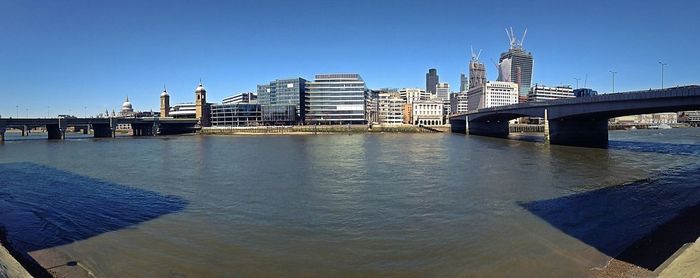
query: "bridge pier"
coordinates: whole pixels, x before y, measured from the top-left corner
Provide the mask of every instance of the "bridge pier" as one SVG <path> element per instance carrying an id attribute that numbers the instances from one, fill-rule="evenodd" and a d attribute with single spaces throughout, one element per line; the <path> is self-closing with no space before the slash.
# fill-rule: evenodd
<path id="1" fill-rule="evenodd" d="M 509 133 L 509 121 L 505 120 L 494 120 L 492 121 L 469 121 L 467 127 L 470 135 L 476 135 L 483 136 L 504 138 L 508 137 Z"/>
<path id="2" fill-rule="evenodd" d="M 59 124 L 48 124 L 47 123 L 46 128 L 48 135 L 48 139 L 53 140 L 61 140 L 65 139 L 65 129 L 61 129 L 61 125 Z"/>
<path id="3" fill-rule="evenodd" d="M 27 125 L 24 125 L 22 128 L 22 132 L 21 136 L 29 136 L 29 130 Z"/>
<path id="4" fill-rule="evenodd" d="M 92 124 L 94 138 L 110 138 L 115 136 L 115 131 L 112 129 L 110 124 Z"/>
<path id="5" fill-rule="evenodd" d="M 449 122 L 451 126 L 451 132 L 454 133 L 459 133 L 466 134 L 467 132 L 467 120 L 457 119 L 450 119 Z"/>
<path id="6" fill-rule="evenodd" d="M 5 140 L 6 125 L 4 123 L 0 123 L 0 143 L 4 142 Z"/>
<path id="7" fill-rule="evenodd" d="M 588 118 L 590 119 L 566 119 L 548 120 L 549 134 L 545 134 L 545 137 L 549 139 L 550 144 L 575 146 L 596 147 L 606 147 L 608 144 L 608 119 Z"/>

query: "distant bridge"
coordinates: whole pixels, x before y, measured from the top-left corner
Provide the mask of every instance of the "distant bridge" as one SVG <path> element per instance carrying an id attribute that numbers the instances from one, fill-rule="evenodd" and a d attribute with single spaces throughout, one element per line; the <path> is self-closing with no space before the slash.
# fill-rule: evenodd
<path id="1" fill-rule="evenodd" d="M 582 146 L 605 147 L 608 143 L 608 122 L 610 118 L 632 115 L 682 111 L 691 110 L 700 110 L 700 86 L 694 85 L 681 87 L 600 95 L 596 96 L 538 102 L 530 102 L 512 105 L 481 109 L 475 112 L 450 116 L 450 123 L 454 132 L 493 137 L 507 137 L 509 133 L 509 121 L 521 117 L 536 117 L 545 119 L 545 140 L 552 144 Z"/>
<path id="2" fill-rule="evenodd" d="M 65 139 L 66 130 L 70 127 L 82 130 L 86 135 L 89 130 L 93 130 L 94 137 L 115 137 L 118 125 L 123 124 L 130 124 L 134 136 L 148 136 L 190 133 L 196 132 L 197 128 L 198 120 L 194 119 L 154 118 L 118 118 L 114 117 L 110 118 L 0 118 L 0 141 L 5 141 L 5 133 L 8 128 L 21 129 L 24 136 L 30 130 L 37 127 L 45 127 L 48 134 L 48 139 Z"/>

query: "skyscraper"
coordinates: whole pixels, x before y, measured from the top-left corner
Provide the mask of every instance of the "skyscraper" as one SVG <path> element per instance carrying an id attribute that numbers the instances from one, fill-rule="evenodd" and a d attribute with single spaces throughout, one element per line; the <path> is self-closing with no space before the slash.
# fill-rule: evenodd
<path id="1" fill-rule="evenodd" d="M 533 63 L 533 58 L 531 52 L 526 52 L 523 48 L 523 42 L 527 31 L 526 29 L 521 40 L 517 41 L 511 27 L 511 29 L 505 29 L 510 41 L 510 47 L 508 51 L 501 54 L 499 62 L 499 74 L 498 81 L 513 82 L 519 84 L 519 96 L 527 96 L 531 86 Z"/>
<path id="2" fill-rule="evenodd" d="M 467 91 L 469 88 L 469 79 L 464 73 L 460 74 L 460 90 L 458 91 L 462 92 Z"/>
<path id="3" fill-rule="evenodd" d="M 463 92 L 467 91 L 470 89 L 483 86 L 486 82 L 486 69 L 484 64 L 480 62 L 479 58 L 481 53 L 479 50 L 479 54 L 475 54 L 472 49 L 472 57 L 469 64 L 469 84 L 467 90 L 460 90 Z"/>
<path id="4" fill-rule="evenodd" d="M 433 68 L 431 68 L 426 75 L 426 92 L 432 95 L 436 94 L 436 87 L 439 82 L 439 77 L 437 74 L 437 70 Z"/>

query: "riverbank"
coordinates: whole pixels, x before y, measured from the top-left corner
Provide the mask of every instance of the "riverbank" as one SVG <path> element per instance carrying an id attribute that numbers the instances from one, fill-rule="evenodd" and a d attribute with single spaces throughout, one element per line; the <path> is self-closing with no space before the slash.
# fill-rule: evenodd
<path id="1" fill-rule="evenodd" d="M 366 125 L 308 125 L 306 126 L 274 126 L 252 127 L 204 127 L 200 132 L 201 134 L 212 135 L 245 135 L 268 134 L 333 134 L 356 133 L 427 133 L 450 132 L 450 126 L 433 126 L 429 127 L 423 126 L 404 125 L 390 126 L 374 126 L 370 127 Z"/>
<path id="2" fill-rule="evenodd" d="M 19 263 L 7 248 L 5 248 L 6 243 L 6 239 L 3 232 L 0 228 L 0 278 L 11 278 L 28 277 L 32 277 L 28 271 Z"/>

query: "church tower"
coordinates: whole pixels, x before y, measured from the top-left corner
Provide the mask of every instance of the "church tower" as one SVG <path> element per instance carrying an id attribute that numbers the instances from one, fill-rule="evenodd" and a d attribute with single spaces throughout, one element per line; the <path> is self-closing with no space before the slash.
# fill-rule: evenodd
<path id="1" fill-rule="evenodd" d="M 160 96 L 160 116 L 161 118 L 165 118 L 169 117 L 170 103 L 170 97 L 167 91 L 164 86 L 164 89 Z"/>
<path id="2" fill-rule="evenodd" d="M 198 86 L 195 91 L 196 99 L 195 105 L 196 111 L 195 116 L 199 121 L 201 126 L 209 126 L 209 118 L 208 107 L 206 99 L 206 92 L 200 80 L 200 82 Z"/>

